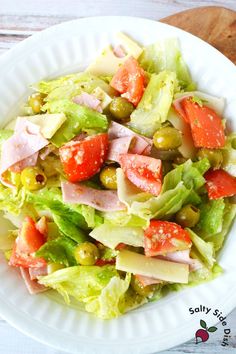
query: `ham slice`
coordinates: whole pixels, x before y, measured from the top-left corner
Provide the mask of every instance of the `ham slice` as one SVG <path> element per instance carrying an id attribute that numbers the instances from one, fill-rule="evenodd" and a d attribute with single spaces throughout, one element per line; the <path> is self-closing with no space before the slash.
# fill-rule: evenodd
<path id="1" fill-rule="evenodd" d="M 97 111 L 101 113 L 102 113 L 101 101 L 93 95 L 91 94 L 85 93 L 87 92 L 82 92 L 80 95 L 76 96 L 73 98 L 73 102 L 77 104 L 82 105 Z"/>
<path id="2" fill-rule="evenodd" d="M 24 268 L 20 267 L 20 269 L 21 275 L 30 294 L 35 294 L 43 292 L 48 290 L 45 286 L 40 284 L 35 280 L 31 280 L 29 272 L 30 271 L 26 268 Z"/>
<path id="3" fill-rule="evenodd" d="M 123 137 L 111 140 L 110 142 L 108 155 L 106 159 L 118 162 L 119 162 L 119 155 L 121 154 L 128 153 L 131 143 L 134 138 L 131 136 L 126 136 L 128 137 Z"/>
<path id="4" fill-rule="evenodd" d="M 124 49 L 121 45 L 116 45 L 118 46 L 114 47 L 113 52 L 114 53 L 116 57 L 121 58 L 125 57 L 127 55 Z"/>
<path id="5" fill-rule="evenodd" d="M 190 271 L 195 271 L 202 268 L 203 266 L 200 261 L 196 259 L 190 258 L 190 251 L 188 248 L 187 250 L 172 252 L 168 253 L 164 256 L 160 255 L 155 257 L 156 258 L 174 262 L 179 263 L 188 264 L 190 267 Z"/>
<path id="6" fill-rule="evenodd" d="M 13 172 L 18 173 L 25 169 L 27 167 L 31 167 L 36 166 L 39 153 L 37 152 L 32 155 L 18 162 L 12 166 L 10 167 L 10 171 Z"/>
<path id="7" fill-rule="evenodd" d="M 47 265 L 44 265 L 44 266 L 37 268 L 29 268 L 29 275 L 31 280 L 38 280 L 36 279 L 40 276 L 44 276 L 48 275 L 48 269 Z"/>
<path id="8" fill-rule="evenodd" d="M 116 122 L 111 122 L 108 132 L 109 138 L 111 140 L 119 138 L 128 137 L 133 137 L 134 139 L 132 146 L 129 151 L 130 153 L 137 154 L 145 154 L 149 155 L 151 151 L 151 148 L 153 143 L 151 139 L 142 136 L 134 132 L 128 128 Z"/>
<path id="9" fill-rule="evenodd" d="M 123 210 L 126 208 L 124 204 L 119 201 L 116 191 L 103 190 L 99 190 L 88 187 L 82 184 L 75 184 L 68 182 L 63 182 L 61 183 L 63 198 L 64 203 L 79 204 L 83 204 L 91 206 L 96 209 L 102 211 L 114 211 Z"/>
<path id="10" fill-rule="evenodd" d="M 144 287 L 150 285 L 156 284 L 160 284 L 164 282 L 161 280 L 150 277 L 145 276 L 141 275 L 137 275 L 139 274 L 135 275 L 135 276 L 142 285 Z"/>
<path id="11" fill-rule="evenodd" d="M 3 142 L 2 146 L 2 150 L 0 166 L 0 174 L 2 174 L 11 167 L 25 159 L 31 157 L 41 149 L 47 145 L 48 145 L 48 141 L 41 135 L 40 131 L 40 127 L 22 118 L 17 120 L 14 134 L 10 138 Z M 37 156 L 35 154 L 34 158 Z M 33 161 L 30 159 L 31 163 Z"/>

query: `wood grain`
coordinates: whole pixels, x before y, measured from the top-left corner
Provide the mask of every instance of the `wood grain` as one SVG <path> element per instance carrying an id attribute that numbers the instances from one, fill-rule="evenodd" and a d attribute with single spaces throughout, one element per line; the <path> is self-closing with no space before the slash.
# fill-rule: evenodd
<path id="1" fill-rule="evenodd" d="M 173 15 L 163 19 L 160 21 L 177 27 L 178 27 L 199 37 L 209 43 L 220 51 L 236 64 L 236 12 L 222 7 L 214 7 L 203 7 L 184 11 Z"/>

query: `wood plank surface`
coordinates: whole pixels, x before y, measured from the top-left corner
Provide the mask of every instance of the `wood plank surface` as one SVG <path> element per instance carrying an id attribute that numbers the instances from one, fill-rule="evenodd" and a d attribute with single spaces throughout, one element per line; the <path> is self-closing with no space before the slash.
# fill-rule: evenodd
<path id="1" fill-rule="evenodd" d="M 209 1 L 181 0 L 90 0 L 83 1 L 79 0 L 40 0 L 36 1 L 30 0 L 0 0 L 0 55 L 2 54 L 24 39 L 36 32 L 52 25 L 76 18 L 88 16 L 111 15 L 129 15 L 149 18 L 156 20 L 167 17 L 164 21 L 168 23 L 187 30 L 197 35 L 206 40 L 205 36 L 208 35 L 208 41 L 222 51 L 226 48 L 229 54 L 225 53 L 233 60 L 235 60 L 235 19 L 230 19 L 226 20 L 215 13 L 214 18 L 205 22 L 202 17 L 203 9 L 198 9 L 198 15 L 190 19 L 190 14 L 187 10 L 184 14 L 172 17 L 175 13 L 196 7 L 203 6 L 223 6 L 236 11 L 236 0 Z M 7 324 L 4 320 L 0 319 L 0 354 L 63 354 L 63 353 L 39 343 L 22 334 Z M 226 348 L 221 347 L 222 334 L 217 332 L 214 335 L 215 341 L 196 346 L 193 340 L 180 346 L 164 352 L 161 354 L 182 354 L 186 353 L 205 354 L 215 354 L 236 353 L 236 309 L 227 318 L 232 330 L 232 336 L 230 340 L 230 345 Z M 216 19 L 220 23 L 220 27 L 215 23 Z M 230 37 L 232 31 L 234 34 Z"/>

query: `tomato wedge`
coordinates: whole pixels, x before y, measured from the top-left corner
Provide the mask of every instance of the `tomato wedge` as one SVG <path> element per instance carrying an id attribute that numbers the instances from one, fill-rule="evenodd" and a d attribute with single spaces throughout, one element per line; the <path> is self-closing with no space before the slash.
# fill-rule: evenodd
<path id="1" fill-rule="evenodd" d="M 21 229 L 15 243 L 9 263 L 12 266 L 28 268 L 31 267 L 41 267 L 47 264 L 44 259 L 34 257 L 34 253 L 46 242 L 44 235 L 37 230 L 35 222 L 29 217 L 26 217 L 22 224 Z"/>
<path id="2" fill-rule="evenodd" d="M 73 141 L 66 144 L 59 149 L 60 158 L 65 172 L 70 182 L 77 182 L 86 180 L 90 178 L 98 172 L 103 164 L 105 160 L 107 155 L 109 142 L 108 139 L 108 134 L 105 133 L 87 137 L 85 139 L 77 141 Z"/>
<path id="3" fill-rule="evenodd" d="M 185 112 L 187 121 L 190 125 L 194 143 L 195 147 L 213 148 L 217 148 L 225 146 L 225 140 L 224 129 L 221 118 L 217 114 L 215 111 L 208 107 L 203 105 L 201 106 L 197 103 L 193 101 L 191 97 L 189 97 L 182 100 L 181 104 Z"/>
<path id="4" fill-rule="evenodd" d="M 236 178 L 232 176 L 225 171 L 221 169 L 217 170 L 210 170 L 203 176 L 206 180 L 206 186 L 209 198 L 210 199 L 218 199 L 223 197 L 227 197 L 231 196 L 236 195 Z"/>
<path id="5" fill-rule="evenodd" d="M 178 224 L 171 222 L 156 220 L 151 220 L 149 227 L 145 230 L 144 235 L 144 243 L 145 255 L 150 257 L 154 256 L 161 255 L 172 252 L 183 250 L 190 248 L 192 243 L 189 235 L 187 231 L 183 229 Z"/>
<path id="6" fill-rule="evenodd" d="M 127 178 L 135 185 L 142 190 L 156 196 L 160 194 L 161 189 L 162 185 L 162 164 L 161 160 L 141 155 L 133 154 L 120 154 L 119 158 L 120 164 Z"/>
<path id="7" fill-rule="evenodd" d="M 133 104 L 137 106 L 142 97 L 144 91 L 145 81 L 145 75 L 144 71 L 140 66 L 137 60 L 131 57 L 125 61 L 125 62 L 119 69 L 112 79 L 110 85 L 118 91 L 124 97 Z"/>

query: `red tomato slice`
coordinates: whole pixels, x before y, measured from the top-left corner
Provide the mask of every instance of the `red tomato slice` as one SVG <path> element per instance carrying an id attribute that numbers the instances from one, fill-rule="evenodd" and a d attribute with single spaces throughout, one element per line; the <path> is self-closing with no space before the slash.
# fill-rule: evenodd
<path id="1" fill-rule="evenodd" d="M 183 107 L 182 108 L 182 104 L 183 98 L 182 97 L 180 98 L 175 100 L 172 105 L 174 109 L 180 116 L 182 118 L 188 123 L 189 123 L 187 116 Z"/>
<path id="2" fill-rule="evenodd" d="M 136 59 L 131 57 L 125 61 L 125 62 L 119 69 L 112 79 L 110 85 L 118 91 L 125 98 L 136 106 L 141 99 L 144 91 L 145 81 L 145 75 L 144 71 L 140 66 Z"/>
<path id="3" fill-rule="evenodd" d="M 236 195 L 236 178 L 232 176 L 225 171 L 221 169 L 217 170 L 210 170 L 203 176 L 206 180 L 206 186 L 208 193 L 209 199 L 216 199 Z"/>
<path id="4" fill-rule="evenodd" d="M 34 253 L 46 242 L 44 235 L 37 230 L 35 222 L 29 217 L 26 217 L 22 224 L 22 226 L 13 248 L 13 251 L 9 263 L 12 266 L 18 266 L 26 268 L 33 267 L 40 267 L 46 265 L 46 261 L 43 259 L 34 257 Z"/>
<path id="5" fill-rule="evenodd" d="M 213 148 L 217 148 L 225 146 L 225 140 L 224 129 L 221 118 L 217 115 L 215 111 L 210 108 L 206 106 L 201 106 L 197 103 L 193 102 L 191 98 L 185 98 L 181 103 L 186 115 L 187 120 L 190 124 L 191 129 L 195 147 Z"/>
<path id="6" fill-rule="evenodd" d="M 86 180 L 90 178 L 98 172 L 103 164 L 105 160 L 107 155 L 109 142 L 108 139 L 108 135 L 106 133 L 87 137 L 83 140 L 69 142 L 59 149 L 60 157 L 64 170 L 70 182 L 77 182 Z"/>
<path id="7" fill-rule="evenodd" d="M 125 174 L 130 181 L 139 188 L 144 191 L 154 195 L 159 195 L 161 190 L 162 184 L 161 180 L 162 176 L 162 164 L 161 160 L 141 155 L 133 154 L 121 154 L 119 160 L 120 160 L 120 164 Z"/>
<path id="8" fill-rule="evenodd" d="M 149 227 L 145 230 L 144 235 L 144 243 L 145 255 L 150 257 L 154 256 L 161 255 L 172 252 L 183 250 L 190 248 L 192 243 L 189 235 L 187 231 L 185 231 L 182 227 L 175 223 L 171 222 L 155 220 L 151 220 Z"/>

